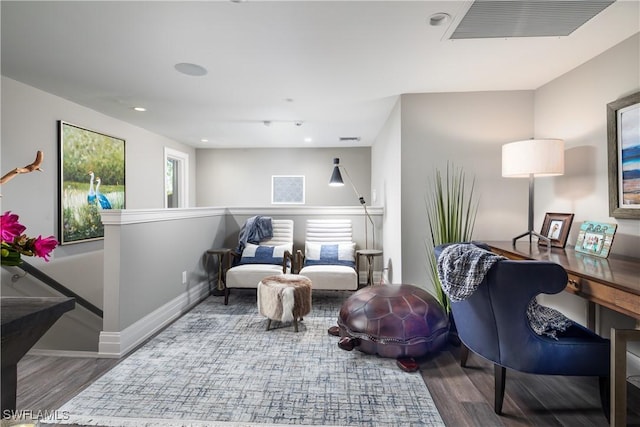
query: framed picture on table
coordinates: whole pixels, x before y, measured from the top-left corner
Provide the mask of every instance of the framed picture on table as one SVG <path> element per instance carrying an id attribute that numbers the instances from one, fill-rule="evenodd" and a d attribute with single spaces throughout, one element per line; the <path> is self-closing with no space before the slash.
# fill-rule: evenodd
<path id="1" fill-rule="evenodd" d="M 540 234 L 550 239 L 552 247 L 564 248 L 566 244 L 572 222 L 574 217 L 574 213 L 546 213 Z M 546 245 L 545 240 L 539 240 L 538 245 Z"/>
<path id="2" fill-rule="evenodd" d="M 575 251 L 606 258 L 609 254 L 617 226 L 616 224 L 595 222 L 591 221 L 585 221 L 581 226 L 575 247 Z"/>

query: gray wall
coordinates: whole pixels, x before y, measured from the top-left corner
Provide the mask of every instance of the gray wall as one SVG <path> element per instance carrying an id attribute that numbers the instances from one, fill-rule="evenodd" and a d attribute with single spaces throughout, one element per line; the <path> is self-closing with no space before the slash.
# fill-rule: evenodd
<path id="1" fill-rule="evenodd" d="M 118 233 L 113 240 L 119 243 L 119 247 L 105 248 L 105 262 L 119 263 L 119 269 L 105 272 L 105 286 L 110 287 L 116 281 L 119 285 L 117 289 L 108 289 L 105 293 L 105 331 L 121 331 L 188 290 L 190 286 L 194 286 L 207 281 L 207 274 L 204 255 L 207 249 L 223 246 L 225 232 L 224 215 L 219 216 L 123 225 L 119 227 L 107 226 L 106 233 Z M 188 281 L 186 285 L 182 284 L 181 271 L 187 271 Z M 107 314 L 119 313 L 114 317 L 108 317 Z"/>
<path id="2" fill-rule="evenodd" d="M 167 146 L 186 153 L 193 159 L 195 155 L 195 149 L 99 113 L 32 87 L 2 76 L 1 81 L 2 126 L 1 131 L 1 159 L 0 166 L 3 173 L 32 162 L 38 149 L 44 152 L 43 172 L 22 175 L 2 186 L 2 212 L 10 210 L 19 215 L 29 235 L 57 235 L 58 213 L 58 153 L 57 120 L 63 120 L 93 130 L 122 138 L 126 140 L 126 204 L 128 209 L 143 208 L 162 208 L 164 201 L 164 147 Z M 98 306 L 102 306 L 103 282 L 102 270 L 103 240 L 62 246 L 54 250 L 50 263 L 46 264 L 35 258 L 29 259 L 55 279 Z M 46 342 L 60 342 L 63 348 L 77 350 L 93 350 L 97 345 L 97 336 L 89 343 L 83 333 L 70 337 L 63 329 L 56 339 L 45 337 Z M 2 295 L 14 295 L 24 281 L 11 285 L 11 275 L 21 270 L 2 268 Z M 47 290 L 36 284 L 31 295 L 48 295 Z M 88 272 L 86 266 L 96 265 L 96 258 L 101 268 Z M 191 189 L 190 201 L 195 201 L 195 184 Z M 195 168 L 191 169 L 191 179 L 195 181 Z M 76 345 L 70 347 L 65 344 L 69 341 L 74 341 Z M 51 333 L 62 328 L 59 324 Z"/>
<path id="3" fill-rule="evenodd" d="M 1 170 L 4 172 L 29 163 L 35 158 L 36 151 L 40 150 L 44 152 L 43 172 L 24 175 L 14 179 L 3 186 L 2 211 L 10 210 L 19 214 L 29 233 L 47 235 L 57 235 L 58 213 L 58 151 L 57 120 L 63 120 L 79 126 L 125 139 L 126 160 L 126 205 L 127 209 L 150 208 L 162 208 L 164 204 L 164 146 L 187 153 L 193 159 L 195 155 L 195 149 L 99 113 L 3 76 L 1 80 L 2 123 L 1 136 L 2 147 Z M 70 244 L 54 250 L 53 259 L 70 255 L 102 249 L 101 242 Z M 195 184 L 191 188 L 190 200 L 195 202 Z M 195 168 L 191 169 L 191 181 L 195 180 Z"/>
<path id="4" fill-rule="evenodd" d="M 402 212 L 401 193 L 402 184 L 401 141 L 401 104 L 398 100 L 372 147 L 372 175 L 371 179 L 372 195 L 374 202 L 383 207 L 384 211 L 383 225 L 384 257 L 383 261 L 389 283 L 403 283 L 402 270 L 402 225 L 401 216 Z"/>
<path id="5" fill-rule="evenodd" d="M 359 192 L 363 195 L 369 206 L 373 205 L 370 194 L 371 164 L 371 147 L 359 148 L 279 148 L 249 149 L 197 149 L 197 206 L 271 206 L 271 175 L 305 175 L 305 204 L 309 206 L 344 206 L 359 205 L 356 195 L 343 173 L 345 187 L 330 187 L 328 183 L 333 169 L 333 157 L 340 157 L 340 162 L 347 170 Z"/>
<path id="6" fill-rule="evenodd" d="M 372 242 L 372 229 L 371 222 L 366 219 L 364 212 L 359 206 L 347 207 L 330 207 L 326 206 L 294 208 L 294 207 L 278 206 L 276 207 L 252 208 L 228 208 L 225 220 L 225 246 L 234 249 L 238 244 L 238 234 L 246 219 L 257 214 L 266 215 L 276 219 L 290 219 L 294 221 L 294 250 L 304 250 L 306 225 L 307 219 L 350 219 L 352 224 L 353 240 L 356 244 L 356 249 L 365 249 L 365 221 L 367 225 L 367 231 L 370 246 Z M 369 213 L 375 225 L 375 238 L 376 248 L 386 248 L 382 227 L 383 221 L 383 210 L 378 207 L 370 207 Z M 382 265 L 382 260 L 376 259 L 376 266 L 380 269 Z"/>
<path id="7" fill-rule="evenodd" d="M 526 180 L 504 179 L 501 175 L 501 147 L 504 143 L 531 137 L 533 133 L 533 91 L 505 91 L 501 92 L 487 92 L 420 94 L 403 95 L 401 99 L 402 145 L 401 169 L 402 195 L 402 280 L 406 283 L 412 283 L 432 290 L 431 280 L 427 272 L 425 244 L 428 234 L 428 227 L 425 210 L 425 198 L 436 168 L 445 173 L 448 162 L 463 168 L 468 178 L 476 178 L 476 192 L 480 202 L 474 238 L 488 240 L 503 240 L 508 239 L 526 230 L 528 189 Z"/>
<path id="8" fill-rule="evenodd" d="M 540 221 L 546 212 L 574 212 L 575 216 L 568 243 L 575 244 L 580 224 L 586 220 L 616 223 L 618 227 L 611 252 L 640 258 L 640 222 L 636 219 L 617 219 L 609 216 L 608 195 L 608 173 L 606 104 L 640 90 L 640 34 L 632 37 L 568 73 L 539 88 L 535 97 L 535 136 L 554 136 L 565 139 L 565 175 L 552 180 L 539 179 L 535 186 L 538 190 L 536 216 Z"/>
<path id="9" fill-rule="evenodd" d="M 535 132 L 537 136 L 556 136 L 565 140 L 565 175 L 552 180 L 540 179 L 536 186 L 536 217 L 540 221 L 546 212 L 574 212 L 575 216 L 568 241 L 571 246 L 575 243 L 581 223 L 586 220 L 614 223 L 618 225 L 611 252 L 640 258 L 640 219 L 620 219 L 609 217 L 608 198 L 608 174 L 606 104 L 640 90 L 640 34 L 632 37 L 575 69 L 538 89 L 535 98 Z M 544 304 L 560 309 L 575 319 L 585 321 L 586 303 L 582 298 L 566 293 L 543 297 Z M 624 328 L 635 328 L 634 319 L 601 307 L 598 311 L 599 332 L 607 337 L 611 327 Z M 632 359 L 633 363 L 629 368 L 629 374 L 640 374 L 640 358 Z M 630 343 L 629 347 L 633 353 L 640 356 L 640 343 Z"/>
<path id="10" fill-rule="evenodd" d="M 535 91 L 423 94 L 402 95 L 399 112 L 395 109 L 373 148 L 372 171 L 385 171 L 372 178 L 372 192 L 381 193 L 386 216 L 397 210 L 387 201 L 394 192 L 401 192 L 401 252 L 394 251 L 393 238 L 385 238 L 385 257 L 389 256 L 388 263 L 397 266 L 400 258 L 402 283 L 412 283 L 432 288 L 426 269 L 424 243 L 428 235 L 423 202 L 427 184 L 436 167 L 443 170 L 448 160 L 463 167 L 469 176 L 476 176 L 480 204 L 474 237 L 479 240 L 507 240 L 527 230 L 528 183 L 526 179 L 501 178 L 501 146 L 508 142 L 535 137 L 557 137 L 565 140 L 565 176 L 536 179 L 534 228 L 540 229 L 546 212 L 571 212 L 576 215 L 568 243 L 574 245 L 581 221 L 592 220 L 617 223 L 618 230 L 611 252 L 640 257 L 640 226 L 639 221 L 611 218 L 608 213 L 608 190 L 606 104 L 640 90 L 640 35 L 636 35 Z M 558 308 L 575 320 L 585 324 L 586 304 L 584 300 L 566 293 L 542 298 L 544 304 Z M 634 320 L 601 307 L 598 318 L 600 333 L 608 337 L 610 327 L 634 328 Z M 394 178 L 393 157 L 386 154 L 395 152 L 393 147 L 401 151 L 401 179 Z M 401 144 L 399 149 L 395 132 L 398 114 L 401 118 Z M 630 373 L 640 372 L 639 358 L 631 358 Z M 640 354 L 639 346 L 632 344 L 632 353 Z M 385 234 L 389 234 L 393 228 L 385 225 Z"/>

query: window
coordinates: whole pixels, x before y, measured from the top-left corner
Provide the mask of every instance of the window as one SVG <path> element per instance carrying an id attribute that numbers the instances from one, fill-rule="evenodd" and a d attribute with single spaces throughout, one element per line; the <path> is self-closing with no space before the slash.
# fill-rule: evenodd
<path id="1" fill-rule="evenodd" d="M 165 208 L 175 208 L 188 207 L 188 177 L 189 175 L 188 154 L 165 147 Z"/>

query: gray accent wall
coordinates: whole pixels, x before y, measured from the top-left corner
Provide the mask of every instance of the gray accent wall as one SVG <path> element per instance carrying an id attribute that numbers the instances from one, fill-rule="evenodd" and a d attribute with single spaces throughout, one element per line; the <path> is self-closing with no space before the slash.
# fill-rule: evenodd
<path id="1" fill-rule="evenodd" d="M 341 163 L 347 170 L 356 188 L 364 197 L 368 205 L 373 205 L 370 194 L 371 164 L 371 147 L 357 147 L 353 148 L 270 148 L 246 149 L 197 149 L 197 206 L 271 206 L 271 180 L 273 175 L 305 175 L 305 206 L 348 206 L 359 205 L 358 198 L 343 172 L 344 187 L 332 187 L 328 185 L 333 168 L 333 157 L 339 157 Z"/>
<path id="2" fill-rule="evenodd" d="M 536 217 L 540 220 L 546 212 L 570 212 L 575 214 L 574 222 L 568 240 L 569 245 L 575 244 L 581 223 L 588 220 L 618 224 L 611 252 L 640 258 L 640 220 L 613 218 L 609 216 L 608 197 L 608 172 L 606 104 L 636 92 L 640 91 L 640 35 L 636 34 L 618 45 L 538 89 L 535 98 L 535 132 L 537 136 L 553 136 L 565 139 L 565 175 L 551 180 L 541 178 L 536 187 Z M 542 298 L 543 303 L 561 310 L 572 318 L 584 323 L 586 319 L 586 302 L 583 298 L 565 292 Z M 632 329 L 638 326 L 632 318 L 622 315 L 601 306 L 597 310 L 598 333 L 608 338 L 611 327 Z M 637 357 L 629 357 L 628 375 L 640 375 L 640 343 L 629 342 L 629 351 Z"/>
<path id="3" fill-rule="evenodd" d="M 384 247 L 383 263 L 388 283 L 403 283 L 402 268 L 402 233 L 403 229 L 401 220 L 402 208 L 402 165 L 401 156 L 402 152 L 401 133 L 401 103 L 399 98 L 372 147 L 372 164 L 371 189 L 373 201 L 384 209 L 384 216 L 382 220 Z"/>
<path id="4" fill-rule="evenodd" d="M 106 247 L 105 261 L 117 260 L 110 265 L 119 265 L 119 268 L 105 272 L 105 288 L 117 283 L 117 289 L 108 289 L 105 293 L 105 331 L 121 331 L 185 292 L 191 287 L 207 281 L 207 273 L 204 255 L 207 249 L 223 246 L 225 232 L 224 223 L 224 214 L 217 216 L 208 216 L 199 218 L 161 221 L 137 224 L 128 224 L 118 227 L 107 225 L 107 233 L 117 233 L 113 240 L 119 242 L 119 247 Z M 182 283 L 182 271 L 187 271 L 187 284 Z M 116 310 L 120 311 L 118 316 L 111 316 Z"/>
<path id="5" fill-rule="evenodd" d="M 568 241 L 570 245 L 575 244 L 580 224 L 586 220 L 614 223 L 618 225 L 611 253 L 640 257 L 640 220 L 611 218 L 609 214 L 608 170 L 606 104 L 636 92 L 640 91 L 640 35 L 636 34 L 618 45 L 538 89 L 535 96 L 535 136 L 546 137 L 554 136 L 565 139 L 565 175 L 551 180 L 539 179 L 538 188 L 536 215 L 540 220 L 546 212 L 574 212 L 575 217 Z"/>
<path id="6" fill-rule="evenodd" d="M 0 167 L 3 173 L 32 162 L 38 150 L 44 151 L 43 171 L 19 176 L 2 186 L 1 212 L 10 210 L 19 215 L 29 235 L 58 236 L 58 138 L 57 121 L 62 120 L 92 130 L 121 138 L 126 141 L 126 209 L 159 208 L 164 206 L 164 146 L 184 152 L 194 159 L 196 149 L 97 112 L 49 93 L 2 76 L 1 81 L 2 124 L 1 129 L 1 156 Z M 33 258 L 29 260 L 52 277 L 99 307 L 103 306 L 103 240 L 61 246 L 55 249 L 49 263 Z M 68 313 L 37 346 L 83 351 L 95 351 L 97 347 L 96 322 L 90 313 L 79 314 L 80 318 L 86 317 L 87 324 L 72 335 L 67 327 L 76 321 L 65 319 L 77 315 Z M 2 269 L 2 295 L 50 296 L 51 292 L 37 283 L 27 284 L 29 279 L 11 283 L 12 274 L 21 273 L 18 268 Z M 195 202 L 195 185 L 191 185 L 189 200 Z M 195 179 L 195 167 L 190 172 L 192 183 Z M 98 264 L 101 268 L 92 270 L 87 267 Z"/>
<path id="7" fill-rule="evenodd" d="M 401 169 L 402 281 L 433 289 L 427 266 L 425 243 L 429 232 L 425 208 L 425 199 L 428 189 L 432 187 L 435 169 L 445 173 L 448 163 L 464 170 L 469 180 L 476 179 L 476 193 L 480 202 L 474 236 L 477 240 L 505 240 L 527 230 L 528 180 L 507 179 L 501 177 L 501 146 L 505 143 L 531 137 L 533 133 L 533 91 L 500 91 L 496 92 L 445 93 L 433 94 L 410 94 L 401 96 Z"/>

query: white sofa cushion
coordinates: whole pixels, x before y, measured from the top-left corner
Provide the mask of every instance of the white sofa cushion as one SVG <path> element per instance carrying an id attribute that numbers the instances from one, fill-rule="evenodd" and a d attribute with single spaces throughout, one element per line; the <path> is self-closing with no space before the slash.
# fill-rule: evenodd
<path id="1" fill-rule="evenodd" d="M 243 265 L 238 265 L 227 271 L 226 278 L 226 286 L 229 288 L 257 288 L 258 284 L 264 277 L 281 274 L 283 274 L 282 265 L 256 264 L 241 264 Z"/>
<path id="2" fill-rule="evenodd" d="M 358 282 L 356 270 L 352 267 L 341 265 L 312 265 L 303 267 L 298 274 L 308 277 L 312 282 L 312 290 L 356 290 L 358 287 Z"/>

